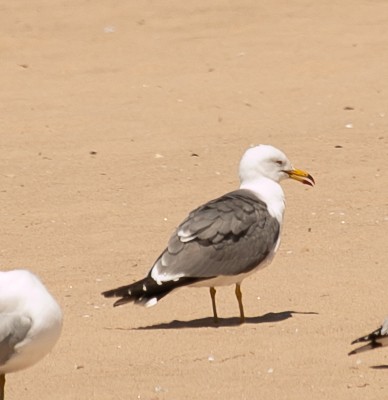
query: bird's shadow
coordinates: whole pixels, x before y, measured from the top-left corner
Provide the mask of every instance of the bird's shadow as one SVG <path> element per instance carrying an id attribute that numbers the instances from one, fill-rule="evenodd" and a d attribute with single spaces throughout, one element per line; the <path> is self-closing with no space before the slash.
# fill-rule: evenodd
<path id="1" fill-rule="evenodd" d="M 248 324 L 255 324 L 279 322 L 291 318 L 293 314 L 314 315 L 319 313 L 314 312 L 285 311 L 280 312 L 271 312 L 261 316 L 251 317 L 246 317 L 243 324 L 240 323 L 240 319 L 236 317 L 228 318 L 220 318 L 216 324 L 212 317 L 201 318 L 187 321 L 175 320 L 170 322 L 127 329 L 130 330 L 161 330 L 174 329 L 197 328 L 217 328 L 230 327 Z M 123 328 L 115 328 L 119 329 L 127 330 Z"/>
<path id="2" fill-rule="evenodd" d="M 378 370 L 384 370 L 388 369 L 388 365 L 382 364 L 384 365 L 375 365 L 370 367 L 370 368 Z"/>

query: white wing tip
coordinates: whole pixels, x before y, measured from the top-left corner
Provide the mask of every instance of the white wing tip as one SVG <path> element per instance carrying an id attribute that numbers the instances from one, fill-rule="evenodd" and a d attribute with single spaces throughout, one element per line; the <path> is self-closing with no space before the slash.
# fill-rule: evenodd
<path id="1" fill-rule="evenodd" d="M 158 300 L 156 297 L 154 297 L 146 301 L 144 305 L 147 309 L 148 308 L 154 306 L 157 304 Z"/>

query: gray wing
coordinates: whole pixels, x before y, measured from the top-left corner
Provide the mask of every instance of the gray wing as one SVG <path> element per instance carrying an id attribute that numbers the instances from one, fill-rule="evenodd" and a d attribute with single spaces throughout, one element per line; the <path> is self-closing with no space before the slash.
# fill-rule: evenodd
<path id="1" fill-rule="evenodd" d="M 30 318 L 13 314 L 0 314 L 0 367 L 6 363 L 12 356 L 15 352 L 15 346 L 24 340 L 27 334 L 31 327 L 32 323 Z"/>
<path id="2" fill-rule="evenodd" d="M 176 278 L 182 277 L 209 278 L 221 275 L 236 275 L 250 271 L 263 261 L 275 247 L 279 237 L 280 226 L 278 221 L 269 214 L 266 204 L 258 199 L 254 194 L 247 190 L 237 190 L 205 204 L 190 213 L 188 217 L 183 221 L 170 238 L 167 249 L 162 253 L 151 270 L 150 275 L 155 279 L 155 275 Z"/>

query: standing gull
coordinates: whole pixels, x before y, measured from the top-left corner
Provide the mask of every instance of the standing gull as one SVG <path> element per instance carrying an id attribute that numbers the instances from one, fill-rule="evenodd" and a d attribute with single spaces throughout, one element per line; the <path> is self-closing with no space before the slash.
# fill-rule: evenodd
<path id="1" fill-rule="evenodd" d="M 246 277 L 270 263 L 279 246 L 285 203 L 284 194 L 279 182 L 284 179 L 290 178 L 311 186 L 315 183 L 313 177 L 306 172 L 293 168 L 290 162 L 283 152 L 269 145 L 260 145 L 248 149 L 242 157 L 239 168 L 240 188 L 207 203 L 192 211 L 173 233 L 166 248 L 159 257 L 145 278 L 131 284 L 103 292 L 104 297 L 121 297 L 113 305 L 117 306 L 130 302 L 148 307 L 154 305 L 162 298 L 177 288 L 185 286 L 206 286 L 210 288 L 214 320 L 218 320 L 215 298 L 216 291 L 215 287 L 236 284 L 235 291 L 239 306 L 241 323 L 245 321 L 241 290 L 241 283 Z"/>
<path id="2" fill-rule="evenodd" d="M 62 313 L 60 307 L 37 277 L 27 270 L 13 270 L 5 272 L 0 271 L 0 400 L 4 399 L 5 374 L 18 371 L 33 365 L 46 355 L 53 347 L 60 335 L 62 324 Z"/>
<path id="3" fill-rule="evenodd" d="M 352 351 L 348 355 L 352 355 L 369 350 L 381 347 L 385 347 L 388 346 L 388 316 L 384 321 L 381 327 L 371 333 L 367 335 L 354 340 L 351 344 L 361 343 L 366 342 L 370 342 Z"/>

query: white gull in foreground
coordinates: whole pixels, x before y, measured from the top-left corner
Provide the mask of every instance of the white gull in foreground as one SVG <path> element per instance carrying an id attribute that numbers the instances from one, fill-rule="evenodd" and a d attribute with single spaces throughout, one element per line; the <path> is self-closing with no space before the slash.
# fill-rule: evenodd
<path id="1" fill-rule="evenodd" d="M 284 153 L 270 145 L 261 145 L 247 149 L 241 160 L 239 170 L 241 184 L 239 190 L 228 193 L 197 208 L 179 225 L 170 238 L 167 247 L 158 258 L 146 277 L 134 283 L 101 293 L 106 297 L 121 297 L 113 305 L 117 306 L 130 302 L 147 306 L 155 305 L 159 300 L 177 288 L 184 286 L 210 286 L 214 320 L 218 321 L 215 299 L 215 287 L 236 284 L 235 292 L 239 306 L 241 323 L 245 319 L 240 285 L 243 279 L 270 263 L 279 246 L 285 203 L 284 194 L 279 182 L 287 177 L 312 186 L 315 180 L 308 173 L 294 168 Z"/>
<path id="2" fill-rule="evenodd" d="M 5 374 L 18 371 L 33 365 L 46 355 L 54 346 L 60 335 L 62 324 L 62 313 L 60 307 L 41 282 L 35 275 L 26 270 L 0 271 L 0 400 L 4 399 Z"/>
<path id="3" fill-rule="evenodd" d="M 358 353 L 377 348 L 384 347 L 388 346 L 388 316 L 384 321 L 381 327 L 371 333 L 367 335 L 354 340 L 351 344 L 361 343 L 366 342 L 370 342 L 352 351 L 348 355 L 353 355 Z"/>

